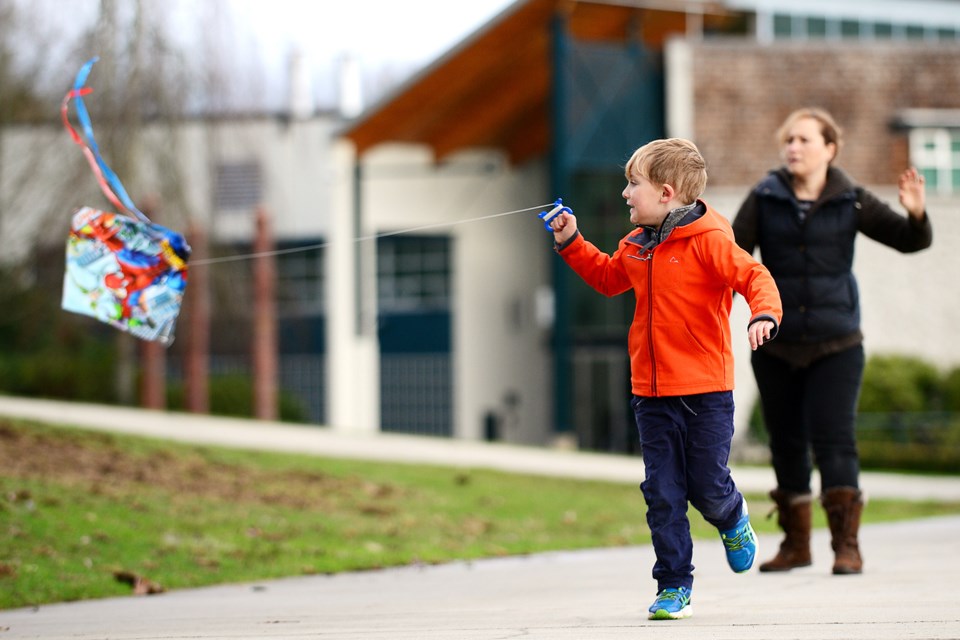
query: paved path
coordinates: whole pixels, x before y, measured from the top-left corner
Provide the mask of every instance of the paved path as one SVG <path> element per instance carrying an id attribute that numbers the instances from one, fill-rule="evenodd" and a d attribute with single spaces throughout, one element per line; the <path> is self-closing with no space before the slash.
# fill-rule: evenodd
<path id="1" fill-rule="evenodd" d="M 843 640 L 960 639 L 960 590 L 954 584 L 960 572 L 960 516 L 864 527 L 861 538 L 866 566 L 861 576 L 831 576 L 829 538 L 823 529 L 813 534 L 814 566 L 784 574 L 732 574 L 726 566 L 719 541 L 697 541 L 693 619 L 657 623 L 645 619 L 645 607 L 653 597 L 652 552 L 649 546 L 546 554 L 434 566 L 309 577 L 172 592 L 156 596 L 107 599 L 0 612 L 0 640 L 36 638 L 51 640 L 231 639 L 484 640 L 519 638 L 542 640 L 646 638 L 733 640 Z M 642 472 L 638 459 L 420 438 L 343 436 L 319 429 L 0 397 L 0 414 L 198 442 L 362 458 L 393 459 L 638 482 Z M 958 497 L 960 484 L 955 478 L 902 478 L 889 474 L 866 474 L 863 484 L 875 494 Z M 771 478 L 766 470 L 734 469 L 739 483 L 747 490 L 766 490 Z M 770 555 L 779 540 L 762 535 L 760 556 Z"/>
<path id="2" fill-rule="evenodd" d="M 829 576 L 829 541 L 821 529 L 814 536 L 815 566 L 783 574 L 732 574 L 726 566 L 719 542 L 698 541 L 695 553 L 694 617 L 681 621 L 647 621 L 644 609 L 652 599 L 652 550 L 644 547 L 547 554 L 422 568 L 413 567 L 321 577 L 301 577 L 267 582 L 171 592 L 162 595 L 70 603 L 0 613 L 0 639 L 91 640 L 298 639 L 377 640 L 494 640 L 517 638 L 537 640 L 608 640 L 634 638 L 668 638 L 672 640 L 851 640 L 960 639 L 960 597 L 953 578 L 960 567 L 960 517 L 865 527 L 861 535 L 867 570 L 860 576 Z M 769 552 L 776 542 L 765 535 L 759 542 Z"/>

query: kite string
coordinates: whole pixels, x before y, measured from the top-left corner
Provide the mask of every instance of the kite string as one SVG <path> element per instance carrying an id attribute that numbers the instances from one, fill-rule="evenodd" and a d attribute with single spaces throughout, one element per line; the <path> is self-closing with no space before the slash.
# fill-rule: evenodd
<path id="1" fill-rule="evenodd" d="M 100 58 L 94 57 L 86 62 L 77 73 L 72 89 L 65 96 L 61 105 L 61 117 L 64 125 L 74 142 L 80 146 L 94 173 L 101 189 L 111 203 L 147 224 L 152 225 L 151 221 L 136 207 L 124 188 L 119 178 L 102 157 L 95 138 L 90 118 L 82 97 L 92 92 L 91 88 L 84 86 L 93 66 Z M 447 221 L 354 238 L 352 242 L 361 242 L 443 227 L 448 227 L 526 212 L 553 206 L 556 202 L 532 207 L 455 221 Z M 274 256 L 319 249 L 329 246 L 333 242 L 324 242 L 311 245 L 270 251 L 191 261 L 191 267 Z M 83 136 L 71 125 L 68 114 L 70 100 L 74 101 Z"/>
<path id="2" fill-rule="evenodd" d="M 553 206 L 554 202 L 542 205 L 455 221 L 448 221 L 430 224 L 353 238 L 352 242 L 356 243 L 432 229 L 455 226 L 468 223 L 508 216 Z M 260 258 L 314 250 L 324 248 L 331 245 L 333 241 L 319 243 L 299 247 L 215 258 L 198 260 L 189 262 L 191 267 L 221 263 L 254 259 Z"/>

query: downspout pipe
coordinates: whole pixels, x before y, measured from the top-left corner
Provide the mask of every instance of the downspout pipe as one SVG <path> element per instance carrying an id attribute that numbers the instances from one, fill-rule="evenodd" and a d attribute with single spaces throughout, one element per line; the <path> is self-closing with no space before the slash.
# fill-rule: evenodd
<path id="1" fill-rule="evenodd" d="M 552 76 L 551 99 L 551 131 L 550 174 L 551 198 L 567 196 L 571 185 L 571 168 L 568 127 L 569 84 L 568 80 L 569 40 L 566 15 L 559 9 L 553 17 L 551 27 L 551 64 Z M 567 434 L 573 430 L 571 406 L 571 400 L 573 395 L 572 378 L 571 336 L 569 274 L 563 260 L 558 256 L 552 254 L 551 271 L 554 293 L 554 321 L 552 343 L 554 357 L 553 376 L 553 424 L 555 435 Z"/>

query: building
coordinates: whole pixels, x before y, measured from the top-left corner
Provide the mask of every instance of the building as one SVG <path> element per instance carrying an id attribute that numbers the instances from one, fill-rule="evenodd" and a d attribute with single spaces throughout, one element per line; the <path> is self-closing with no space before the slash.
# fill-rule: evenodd
<path id="1" fill-rule="evenodd" d="M 535 215 L 559 197 L 575 209 L 586 235 L 609 252 L 628 228 L 621 199 L 622 165 L 636 147 L 660 136 L 690 137 L 709 161 L 708 202 L 732 217 L 751 185 L 778 162 L 772 133 L 789 110 L 811 103 L 831 109 L 847 133 L 839 164 L 894 204 L 896 173 L 913 163 L 926 174 L 936 242 L 931 250 L 905 259 L 865 240 L 857 246 L 867 353 L 912 352 L 947 368 L 960 364 L 960 348 L 943 338 L 960 317 L 951 282 L 960 258 L 951 248 L 960 226 L 960 1 L 833 0 L 798 3 L 779 0 L 519 0 L 381 101 L 358 113 L 316 113 L 300 108 L 287 114 L 210 118 L 147 130 L 166 151 L 143 160 L 133 181 L 143 192 L 170 190 L 171 165 L 177 168 L 180 208 L 209 229 L 211 244 L 239 255 L 249 251 L 254 209 L 263 204 L 275 219 L 280 277 L 281 385 L 304 402 L 310 421 L 353 432 L 391 431 L 536 444 L 566 441 L 591 450 L 633 451 L 636 439 L 628 404 L 629 380 L 625 339 L 633 304 L 628 295 L 606 301 L 587 289 L 551 251 L 552 239 Z M 246 371 L 244 261 L 203 267 L 226 275 L 214 291 L 221 323 L 214 328 L 214 371 Z M 737 348 L 738 421 L 743 425 L 756 396 L 745 338 Z M 4 168 L 15 167 L 20 150 L 39 135 L 35 130 L 5 133 Z M 732 322 L 746 323 L 742 300 Z M 5 194 L 16 171 L 4 170 Z"/>
<path id="2" fill-rule="evenodd" d="M 933 250 L 903 261 L 864 241 L 859 260 L 868 351 L 913 352 L 950 367 L 960 355 L 938 343 L 939 332 L 917 332 L 909 327 L 932 322 L 942 331 L 960 314 L 953 300 L 936 293 L 943 282 L 915 282 L 917 275 L 940 272 L 954 263 L 949 247 L 959 187 L 956 116 L 960 101 L 960 6 L 955 2 L 900 3 L 855 1 L 796 3 L 772 1 L 688 2 L 639 1 L 565 2 L 530 0 L 515 4 L 393 94 L 348 125 L 342 134 L 355 147 L 358 184 L 353 223 L 365 233 L 390 232 L 409 224 L 457 223 L 478 214 L 513 210 L 562 197 L 576 209 L 589 238 L 611 251 L 625 230 L 619 199 L 623 162 L 638 145 L 663 135 L 691 137 L 711 163 L 707 199 L 732 216 L 751 184 L 778 163 L 772 134 L 789 110 L 809 103 L 832 109 L 848 133 L 841 166 L 895 203 L 895 175 L 910 162 L 927 175 L 937 240 Z M 479 439 L 492 420 L 496 435 L 513 441 L 542 443 L 569 434 L 583 447 L 631 451 L 635 438 L 626 398 L 629 387 L 624 341 L 632 300 L 600 301 L 554 260 L 536 222 L 510 219 L 458 226 L 430 234 L 447 238 L 451 259 L 450 338 L 452 436 Z M 378 358 L 374 328 L 343 322 L 336 338 L 354 367 L 366 356 L 369 379 L 388 383 L 383 344 Z M 490 163 L 489 188 L 468 187 L 468 205 L 448 207 L 443 185 L 482 157 Z M 743 341 L 738 372 L 738 404 L 749 408 L 756 394 Z M 359 424 L 359 394 L 333 393 L 345 410 L 331 414 L 331 423 Z M 381 401 L 382 416 L 366 415 L 366 428 L 391 421 L 392 410 Z M 928 320 L 915 302 L 922 294 L 925 305 L 942 303 Z M 411 172 L 387 185 L 386 167 Z M 890 291 L 891 282 L 908 286 Z"/>

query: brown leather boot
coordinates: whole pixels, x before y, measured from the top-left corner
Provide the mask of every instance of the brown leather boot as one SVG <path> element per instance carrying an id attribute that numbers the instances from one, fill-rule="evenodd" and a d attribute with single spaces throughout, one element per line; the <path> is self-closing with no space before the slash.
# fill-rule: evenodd
<path id="1" fill-rule="evenodd" d="M 775 557 L 759 566 L 759 572 L 774 572 L 787 571 L 794 568 L 809 566 L 812 562 L 810 547 L 812 494 L 808 493 L 793 493 L 776 489 L 770 492 L 770 496 L 774 501 L 778 517 L 778 525 L 786 534 Z"/>
<path id="2" fill-rule="evenodd" d="M 835 561 L 832 571 L 834 575 L 861 574 L 863 564 L 858 542 L 858 533 L 864 502 L 861 490 L 851 487 L 836 487 L 824 491 L 821 500 L 826 511 L 832 539 L 831 545 L 835 553 Z"/>

